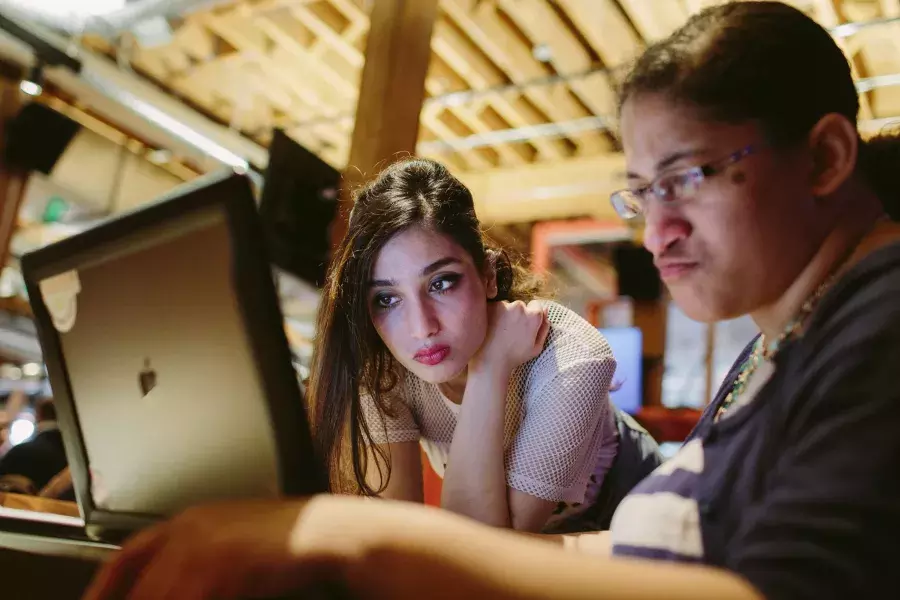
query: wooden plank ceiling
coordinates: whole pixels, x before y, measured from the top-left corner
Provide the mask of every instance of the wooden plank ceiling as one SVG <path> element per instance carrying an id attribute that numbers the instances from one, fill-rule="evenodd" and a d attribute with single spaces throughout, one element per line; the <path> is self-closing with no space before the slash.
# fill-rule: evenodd
<path id="1" fill-rule="evenodd" d="M 521 221 L 608 214 L 603 195 L 613 187 L 622 163 L 615 134 L 614 86 L 617 73 L 649 42 L 668 34 L 693 12 L 717 1 L 701 0 L 443 0 L 433 39 L 426 101 L 421 114 L 419 153 L 448 163 L 481 192 L 505 195 L 505 204 L 491 212 L 491 220 Z M 217 119 L 265 145 L 277 126 L 340 169 L 346 166 L 367 32 L 370 0 L 243 0 L 172 20 L 173 38 L 162 46 L 142 46 L 135 40 L 123 39 L 114 44 L 92 36 L 84 41 L 88 46 L 129 62 L 133 68 Z M 857 77 L 871 83 L 875 77 L 900 75 L 900 24 L 891 22 L 868 27 L 835 29 L 835 34 L 852 60 Z M 828 27 L 900 16 L 900 0 L 793 0 L 795 4 Z M 875 127 L 900 114 L 900 86 L 885 86 L 864 93 L 862 118 Z M 529 173 L 530 188 L 515 185 L 519 175 Z M 534 191 L 535 174 L 541 173 L 540 198 Z M 493 177 L 513 185 L 501 188 Z"/>

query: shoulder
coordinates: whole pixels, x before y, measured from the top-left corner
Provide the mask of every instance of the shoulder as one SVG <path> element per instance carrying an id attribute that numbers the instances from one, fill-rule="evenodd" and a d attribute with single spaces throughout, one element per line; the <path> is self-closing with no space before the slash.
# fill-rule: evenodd
<path id="1" fill-rule="evenodd" d="M 846 363 L 854 363 L 854 352 L 868 354 L 875 353 L 900 352 L 900 243 L 896 243 L 874 252 L 860 262 L 838 281 L 826 295 L 811 321 L 803 342 L 809 358 L 808 366 L 836 360 Z M 887 354 L 879 357 L 886 358 Z"/>
<path id="2" fill-rule="evenodd" d="M 553 301 L 541 301 L 548 308 L 548 316 L 550 323 L 550 330 L 545 348 L 538 360 L 547 357 L 551 357 L 557 360 L 561 368 L 586 360 L 610 360 L 614 359 L 612 350 L 608 342 L 598 329 L 572 310 Z"/>
<path id="3" fill-rule="evenodd" d="M 539 356 L 520 367 L 529 392 L 537 393 L 552 383 L 566 386 L 573 385 L 584 386 L 598 390 L 602 388 L 604 398 L 616 368 L 616 363 L 611 347 L 603 335 L 592 325 L 573 311 L 555 302 L 542 301 L 547 306 L 550 325 L 550 330 L 544 350 Z"/>
<path id="4" fill-rule="evenodd" d="M 896 356 L 900 356 L 900 243 L 878 250 L 859 263 L 837 282 L 826 295 L 810 322 L 807 333 L 776 358 L 795 383 L 795 398 L 808 409 L 815 410 L 807 403 L 815 398 L 827 413 L 839 409 L 838 402 L 854 403 L 863 400 L 871 401 L 870 407 L 894 397 L 897 362 Z"/>

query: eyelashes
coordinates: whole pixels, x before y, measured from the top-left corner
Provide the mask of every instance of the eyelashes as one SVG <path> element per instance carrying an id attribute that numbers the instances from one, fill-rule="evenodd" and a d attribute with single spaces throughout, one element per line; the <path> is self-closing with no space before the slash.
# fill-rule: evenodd
<path id="1" fill-rule="evenodd" d="M 429 283 L 428 290 L 430 294 L 434 294 L 443 295 L 453 290 L 462 278 L 462 275 L 457 273 L 448 273 L 437 276 Z M 372 302 L 374 309 L 381 311 L 385 311 L 393 309 L 401 300 L 398 295 L 387 292 L 380 292 L 373 297 Z"/>
<path id="2" fill-rule="evenodd" d="M 448 292 L 456 285 L 461 278 L 461 275 L 457 274 L 446 274 L 440 276 L 431 282 L 429 286 L 429 291 L 441 294 Z"/>

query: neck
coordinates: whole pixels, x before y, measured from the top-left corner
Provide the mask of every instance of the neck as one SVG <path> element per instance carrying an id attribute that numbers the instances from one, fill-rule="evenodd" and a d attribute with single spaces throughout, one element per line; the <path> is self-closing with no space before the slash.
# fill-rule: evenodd
<path id="1" fill-rule="evenodd" d="M 777 338 L 797 314 L 804 303 L 828 277 L 837 272 L 843 271 L 862 258 L 868 252 L 862 252 L 864 245 L 863 241 L 873 229 L 883 215 L 883 211 L 876 197 L 873 202 L 860 202 L 848 210 L 835 221 L 841 224 L 827 235 L 810 261 L 780 297 L 774 302 L 751 313 L 752 318 L 764 336 L 769 340 Z M 869 210 L 859 210 L 860 206 L 869 207 Z"/>
<path id="2" fill-rule="evenodd" d="M 467 379 L 467 368 L 450 380 L 444 383 L 438 385 L 439 390 L 452 402 L 456 404 L 461 404 L 462 402 L 466 387 Z"/>

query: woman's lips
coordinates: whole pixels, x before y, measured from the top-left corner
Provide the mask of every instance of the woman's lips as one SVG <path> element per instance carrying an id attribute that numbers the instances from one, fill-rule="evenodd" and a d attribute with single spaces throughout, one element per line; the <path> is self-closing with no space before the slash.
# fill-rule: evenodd
<path id="1" fill-rule="evenodd" d="M 657 265 L 658 270 L 662 279 L 667 282 L 671 282 L 686 276 L 696 269 L 699 263 L 691 262 L 666 262 Z"/>
<path id="2" fill-rule="evenodd" d="M 429 366 L 434 366 L 444 361 L 450 353 L 450 346 L 440 345 L 442 346 L 434 346 L 420 350 L 413 358 L 420 363 Z"/>

